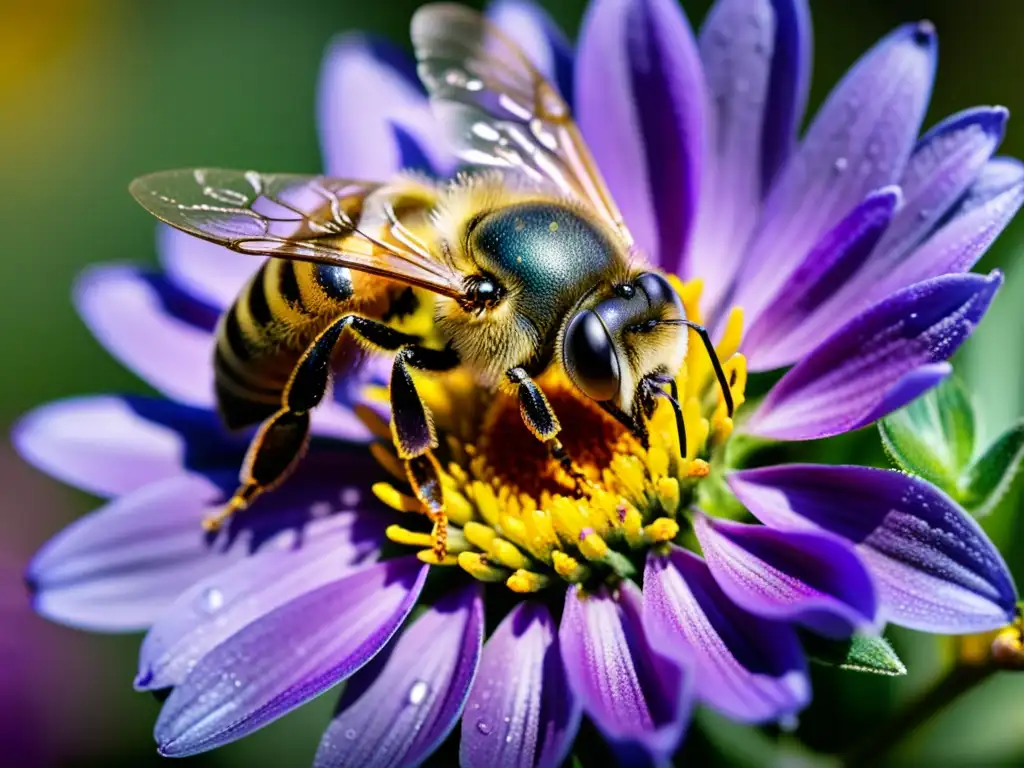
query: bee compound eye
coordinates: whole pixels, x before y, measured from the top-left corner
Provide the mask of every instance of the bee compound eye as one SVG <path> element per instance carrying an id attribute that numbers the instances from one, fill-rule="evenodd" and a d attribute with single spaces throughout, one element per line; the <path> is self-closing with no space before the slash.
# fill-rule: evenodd
<path id="1" fill-rule="evenodd" d="M 648 272 L 637 277 L 634 283 L 648 298 L 651 307 L 656 307 L 679 303 L 678 295 L 666 278 L 659 274 L 652 272 Z"/>
<path id="2" fill-rule="evenodd" d="M 616 397 L 620 382 L 620 369 L 615 347 L 607 327 L 593 310 L 585 310 L 574 317 L 567 327 L 563 347 L 563 359 L 566 370 L 573 382 L 590 398 L 599 401 L 607 401 Z"/>

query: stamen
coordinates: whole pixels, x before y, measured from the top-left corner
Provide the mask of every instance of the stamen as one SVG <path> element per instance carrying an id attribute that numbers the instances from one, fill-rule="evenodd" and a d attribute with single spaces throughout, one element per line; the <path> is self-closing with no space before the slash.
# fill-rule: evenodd
<path id="1" fill-rule="evenodd" d="M 404 512 L 413 512 L 422 513 L 423 507 L 419 500 L 411 496 L 401 493 L 390 484 L 385 482 L 378 482 L 373 485 L 371 489 L 375 496 L 386 505 L 397 511 Z"/>
<path id="2" fill-rule="evenodd" d="M 570 583 L 578 583 L 587 579 L 591 572 L 588 567 L 580 563 L 574 558 L 560 551 L 552 552 L 552 564 L 554 569 L 559 576 Z"/>
<path id="3" fill-rule="evenodd" d="M 463 532 L 468 541 L 477 548 L 483 551 L 489 551 L 491 543 L 496 537 L 496 533 L 494 529 L 485 525 L 470 521 L 463 528 Z"/>
<path id="4" fill-rule="evenodd" d="M 506 582 L 507 587 L 516 593 L 532 593 L 542 590 L 550 584 L 550 577 L 537 573 L 525 570 L 518 570 L 509 577 Z"/>
<path id="5" fill-rule="evenodd" d="M 431 536 L 427 533 L 417 532 L 410 531 L 397 525 L 391 525 L 386 528 L 385 534 L 389 540 L 395 543 L 408 546 L 419 547 L 432 547 L 433 543 Z"/>
<path id="6" fill-rule="evenodd" d="M 404 467 L 401 462 L 394 453 L 389 450 L 383 443 L 375 443 L 370 446 L 371 454 L 378 463 L 396 479 L 402 482 L 406 482 L 406 475 Z"/>
<path id="7" fill-rule="evenodd" d="M 719 446 L 733 430 L 727 402 L 743 404 L 747 374 L 744 357 L 736 353 L 742 331 L 742 311 L 731 312 L 717 350 L 722 359 L 721 380 L 714 376 L 707 351 L 695 342 L 683 370 L 650 381 L 675 390 L 677 409 L 669 402 L 659 403 L 647 424 L 649 442 L 645 448 L 617 421 L 582 397 L 561 373 L 548 373 L 537 381 L 564 423 L 559 438 L 587 483 L 571 482 L 539 441 L 523 426 L 516 397 L 500 393 L 484 401 L 475 382 L 434 377 L 426 388 L 446 459 L 438 468 L 448 516 L 448 554 L 440 561 L 432 546 L 433 538 L 419 514 L 406 525 L 389 525 L 385 534 L 394 543 L 415 548 L 423 563 L 458 566 L 479 581 L 505 584 L 512 591 L 528 594 L 558 583 L 590 586 L 636 576 L 635 565 L 644 551 L 679 539 L 682 517 L 696 496 L 698 483 L 709 474 Z M 376 483 L 372 491 L 386 505 L 403 512 L 423 513 L 422 504 L 404 489 L 405 472 L 390 445 L 390 427 L 376 410 L 363 406 L 358 411 L 369 428 L 387 441 L 372 446 L 373 456 L 397 481 Z M 699 282 L 678 286 L 690 321 L 699 322 Z M 686 432 L 686 455 L 681 457 L 679 435 Z"/>
<path id="8" fill-rule="evenodd" d="M 650 524 L 644 527 L 644 533 L 648 541 L 652 544 L 663 543 L 671 541 L 678 535 L 680 529 L 678 523 L 672 519 L 663 517 L 657 519 Z"/>
<path id="9" fill-rule="evenodd" d="M 385 440 L 390 442 L 391 438 L 390 426 L 384 418 L 375 410 L 364 404 L 360 403 L 355 406 L 354 410 L 355 414 L 367 429 L 378 439 Z"/>
<path id="10" fill-rule="evenodd" d="M 608 555 L 610 551 L 605 541 L 590 529 L 587 529 L 580 533 L 580 540 L 579 549 L 583 556 L 592 561 L 603 562 Z"/>
<path id="11" fill-rule="evenodd" d="M 418 559 L 430 565 L 447 566 L 453 566 L 458 564 L 458 556 L 450 551 L 446 553 L 445 558 L 439 558 L 437 552 L 433 549 L 421 550 L 416 553 Z"/>
<path id="12" fill-rule="evenodd" d="M 531 565 L 530 560 L 524 556 L 513 544 L 503 539 L 495 538 L 492 542 L 489 551 L 490 559 L 513 570 L 528 569 Z"/>
<path id="13" fill-rule="evenodd" d="M 482 554 L 475 552 L 463 552 L 458 557 L 458 565 L 469 574 L 478 580 L 486 582 L 504 582 L 511 576 L 508 570 L 492 565 Z"/>

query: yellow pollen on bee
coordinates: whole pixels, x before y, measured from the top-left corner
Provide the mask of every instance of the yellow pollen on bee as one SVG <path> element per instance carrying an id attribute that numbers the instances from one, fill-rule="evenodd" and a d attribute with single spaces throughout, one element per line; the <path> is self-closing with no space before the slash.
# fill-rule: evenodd
<path id="1" fill-rule="evenodd" d="M 558 231 L 559 227 L 559 225 L 557 221 L 552 221 L 549 225 L 549 231 L 553 233 Z"/>
<path id="2" fill-rule="evenodd" d="M 560 583 L 586 586 L 636 576 L 644 551 L 680 539 L 696 485 L 711 472 L 711 464 L 734 428 L 702 343 L 690 343 L 686 361 L 676 377 L 687 440 L 686 456 L 680 456 L 679 438 L 672 404 L 660 399 L 648 423 L 648 445 L 644 447 L 612 417 L 578 393 L 562 373 L 553 370 L 536 379 L 564 426 L 558 437 L 579 473 L 590 482 L 581 484 L 564 471 L 523 424 L 516 395 L 503 392 L 481 394 L 476 385 L 454 376 L 424 378 L 423 396 L 433 412 L 441 446 L 437 453 L 448 521 L 448 555 L 438 563 L 427 522 L 388 526 L 386 536 L 393 542 L 415 548 L 421 561 L 441 565 L 456 565 L 479 582 L 504 583 L 509 590 L 526 594 Z M 405 468 L 390 445 L 390 427 L 376 410 L 363 405 L 358 412 L 372 433 L 386 440 L 370 448 L 377 460 L 397 481 L 374 484 L 373 492 L 385 505 L 403 512 L 424 512 L 424 508 L 410 493 L 400 490 Z M 718 347 L 735 405 L 743 404 L 747 375 L 745 358 L 737 352 L 742 334 L 743 312 L 735 308 L 727 317 Z M 673 278 L 689 318 L 699 323 L 700 281 L 681 283 Z"/>

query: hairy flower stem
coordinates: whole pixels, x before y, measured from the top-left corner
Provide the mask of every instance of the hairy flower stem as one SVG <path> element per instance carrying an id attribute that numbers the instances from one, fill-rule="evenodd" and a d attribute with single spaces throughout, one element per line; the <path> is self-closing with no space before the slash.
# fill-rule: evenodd
<path id="1" fill-rule="evenodd" d="M 856 768 L 883 764 L 891 752 L 902 743 L 905 738 L 964 694 L 989 678 L 998 669 L 993 663 L 969 664 L 960 663 L 953 667 L 926 691 L 870 736 L 852 749 L 841 761 L 842 768 Z"/>

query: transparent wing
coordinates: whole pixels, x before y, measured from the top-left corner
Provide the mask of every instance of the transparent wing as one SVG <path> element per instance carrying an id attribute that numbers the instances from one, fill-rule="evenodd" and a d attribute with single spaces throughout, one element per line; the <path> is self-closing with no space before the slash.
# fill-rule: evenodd
<path id="1" fill-rule="evenodd" d="M 459 5 L 435 4 L 422 7 L 412 18 L 411 34 L 420 76 L 431 97 L 436 114 L 460 158 L 471 164 L 516 169 L 537 182 L 553 183 L 560 191 L 588 202 L 631 245 L 633 241 L 567 106 L 555 88 L 538 72 L 518 46 L 476 12 Z"/>
<path id="2" fill-rule="evenodd" d="M 185 232 L 247 254 L 327 263 L 383 276 L 454 297 L 464 295 L 463 279 L 453 268 L 433 257 L 425 245 L 403 226 L 395 204 L 407 191 L 402 186 L 295 174 L 264 174 L 253 171 L 214 169 L 184 169 L 156 173 L 133 180 L 129 190 L 139 203 L 157 218 Z"/>

